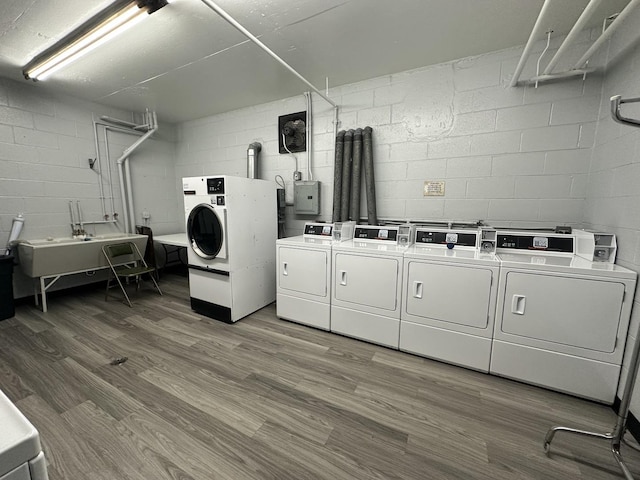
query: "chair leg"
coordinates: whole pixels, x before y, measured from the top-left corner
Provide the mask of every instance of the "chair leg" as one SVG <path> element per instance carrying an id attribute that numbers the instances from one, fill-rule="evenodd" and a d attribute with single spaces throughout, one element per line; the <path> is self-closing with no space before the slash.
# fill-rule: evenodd
<path id="1" fill-rule="evenodd" d="M 133 308 L 132 304 L 126 291 L 126 289 L 120 280 L 120 279 L 116 274 L 116 279 L 121 289 L 128 304 L 130 308 Z"/>
<path id="2" fill-rule="evenodd" d="M 153 283 L 161 296 L 163 295 L 163 294 L 155 278 L 154 277 L 153 273 L 156 273 L 154 272 L 153 271 L 151 275 L 150 273 L 150 277 Z"/>

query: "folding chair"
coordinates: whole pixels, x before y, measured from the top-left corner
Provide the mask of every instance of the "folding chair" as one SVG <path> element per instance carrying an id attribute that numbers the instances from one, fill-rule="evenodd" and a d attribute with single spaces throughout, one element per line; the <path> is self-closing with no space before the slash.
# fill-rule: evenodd
<path id="1" fill-rule="evenodd" d="M 136 245 L 132 242 L 105 245 L 101 248 L 110 268 L 106 289 L 105 301 L 107 301 L 109 294 L 109 288 L 115 285 L 110 284 L 114 277 L 120 287 L 129 306 L 133 307 L 126 290 L 125 284 L 129 284 L 132 278 L 136 283 L 136 290 L 140 289 L 141 275 L 148 273 L 155 287 L 162 296 L 162 292 L 154 276 L 157 268 L 149 266 L 145 261 Z M 121 279 L 124 279 L 124 285 Z"/>

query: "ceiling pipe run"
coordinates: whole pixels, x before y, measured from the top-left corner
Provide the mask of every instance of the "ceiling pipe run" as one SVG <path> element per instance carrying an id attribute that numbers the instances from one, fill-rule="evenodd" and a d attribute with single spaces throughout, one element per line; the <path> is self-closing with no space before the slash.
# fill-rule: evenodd
<path id="1" fill-rule="evenodd" d="M 555 67 L 561 57 L 573 43 L 578 36 L 578 35 L 584 28 L 599 6 L 602 0 L 591 0 L 557 51 L 548 64 L 543 72 L 543 75 L 549 75 Z"/>
<path id="2" fill-rule="evenodd" d="M 532 31 L 526 44 L 509 86 L 514 87 L 517 85 L 527 60 L 536 42 L 537 38 L 541 36 L 541 33 L 545 31 L 544 21 L 550 6 L 552 0 L 545 0 Z"/>
<path id="3" fill-rule="evenodd" d="M 601 47 L 603 43 L 607 41 L 619 27 L 623 23 L 624 19 L 630 15 L 634 8 L 640 4 L 640 0 L 631 0 L 618 16 L 613 21 L 610 25 L 585 53 L 576 63 L 573 68 L 574 70 L 583 68 L 594 53 Z"/>
<path id="4" fill-rule="evenodd" d="M 303 82 L 316 93 L 331 105 L 336 108 L 336 103 L 326 96 L 304 77 L 251 33 L 224 10 L 221 7 L 211 0 L 202 0 L 202 2 L 215 12 L 259 47 Z"/>

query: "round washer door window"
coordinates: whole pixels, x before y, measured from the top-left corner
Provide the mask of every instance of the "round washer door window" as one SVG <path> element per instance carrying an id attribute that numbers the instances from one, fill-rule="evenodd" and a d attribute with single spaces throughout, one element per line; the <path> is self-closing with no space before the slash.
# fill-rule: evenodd
<path id="1" fill-rule="evenodd" d="M 201 204 L 193 208 L 188 218 L 187 227 L 187 232 L 189 239 L 190 246 L 197 255 L 205 259 L 212 259 L 216 257 L 222 248 L 223 242 L 223 228 L 218 217 L 211 207 L 205 204 Z"/>

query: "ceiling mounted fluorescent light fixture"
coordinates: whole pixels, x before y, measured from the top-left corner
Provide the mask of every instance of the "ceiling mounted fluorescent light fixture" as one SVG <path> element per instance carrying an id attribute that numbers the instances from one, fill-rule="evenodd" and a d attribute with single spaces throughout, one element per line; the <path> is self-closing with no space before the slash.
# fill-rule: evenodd
<path id="1" fill-rule="evenodd" d="M 87 53 L 111 39 L 144 18 L 146 14 L 151 14 L 168 4 L 167 0 L 118 0 L 66 36 L 54 45 L 36 57 L 24 67 L 23 72 L 25 79 L 42 80 L 81 57 Z"/>

